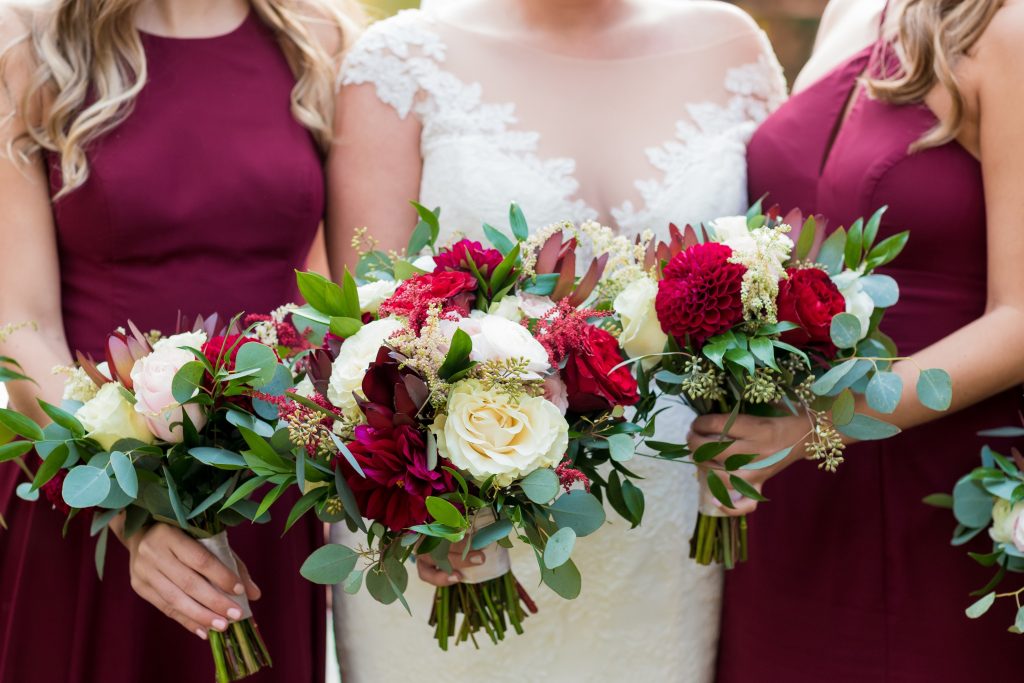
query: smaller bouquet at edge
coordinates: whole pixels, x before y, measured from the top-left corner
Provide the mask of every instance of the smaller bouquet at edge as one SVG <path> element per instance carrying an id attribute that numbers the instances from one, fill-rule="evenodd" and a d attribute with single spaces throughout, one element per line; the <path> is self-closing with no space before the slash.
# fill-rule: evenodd
<path id="1" fill-rule="evenodd" d="M 662 335 L 649 349 L 645 362 L 658 367 L 649 374 L 660 393 L 679 397 L 699 414 L 804 415 L 808 422 L 806 437 L 791 447 L 758 461 L 753 454 L 733 454 L 719 466 L 715 459 L 732 445 L 725 429 L 719 442 L 705 445 L 692 454 L 684 445 L 647 440 L 647 445 L 666 457 L 689 458 L 696 464 L 705 463 L 701 504 L 689 556 L 702 564 L 721 563 L 730 568 L 747 557 L 745 517 L 728 517 L 716 504 L 734 509 L 729 489 L 760 502 L 766 499 L 737 473 L 741 471 L 769 467 L 785 459 L 801 442 L 821 469 L 834 473 L 843 460 L 843 434 L 860 440 L 885 439 L 900 431 L 882 420 L 855 411 L 855 395 L 864 394 L 869 409 L 880 415 L 895 411 L 903 391 L 903 379 L 890 368 L 900 358 L 894 343 L 880 328 L 884 312 L 898 302 L 899 286 L 893 278 L 875 271 L 898 257 L 910 235 L 905 231 L 876 242 L 884 208 L 866 221 L 858 220 L 847 230 L 840 227 L 825 239 L 816 219 L 794 212 L 783 220 L 776 209 L 763 215 L 759 203 L 745 216 L 722 218 L 697 232 L 688 226 L 684 234 L 673 227 L 670 244 L 651 245 L 648 254 L 649 275 L 616 301 L 616 309 L 644 320 L 657 319 Z M 949 408 L 952 381 L 944 370 L 928 369 L 921 371 L 916 390 L 924 406 L 940 411 Z M 647 310 L 637 314 L 633 299 L 649 301 Z"/>
<path id="2" fill-rule="evenodd" d="M 612 238 L 612 233 L 595 225 L 556 224 L 531 237 L 518 206 L 510 209 L 511 237 L 489 225 L 484 229 L 493 247 L 465 239 L 437 249 L 438 213 L 418 206 L 421 220 L 412 237 L 407 258 L 367 249 L 353 277 L 346 273 L 340 286 L 311 273 L 299 273 L 299 286 L 309 305 L 296 313 L 325 328 L 325 350 L 312 354 L 307 381 L 281 401 L 281 418 L 295 444 L 294 461 L 328 464 L 336 471 L 330 486 L 312 488 L 292 514 L 317 501 L 328 501 L 362 540 L 354 548 L 332 543 L 310 555 L 301 572 L 307 579 L 357 592 L 363 585 L 378 602 L 404 604 L 410 556 L 429 554 L 439 567 L 450 570 L 449 552 L 481 550 L 486 559 L 483 565 L 462 570 L 463 582 L 437 589 L 429 622 L 442 649 L 484 636 L 494 642 L 523 631 L 523 620 L 537 608 L 512 571 L 508 550 L 516 543 L 532 548 L 544 585 L 567 600 L 581 593 L 581 572 L 571 557 L 576 544 L 606 524 L 605 500 L 633 527 L 641 522 L 645 499 L 625 463 L 634 456 L 634 439 L 645 427 L 625 419 L 625 409 L 642 401 L 615 337 L 603 327 L 610 322 L 610 302 L 602 300 L 598 286 L 609 255 L 598 255 L 577 277 L 577 244 L 582 230 Z"/>
<path id="3" fill-rule="evenodd" d="M 101 579 L 110 521 L 123 513 L 125 538 L 156 522 L 177 526 L 200 542 L 232 571 L 239 571 L 226 531 L 237 524 L 269 521 L 267 500 L 262 505 L 248 499 L 254 488 L 249 468 L 261 468 L 275 453 L 266 449 L 262 436 L 272 434 L 277 420 L 276 406 L 254 397 L 292 387 L 289 364 L 305 355 L 310 343 L 293 325 L 289 306 L 267 315 L 245 317 L 246 329 L 241 330 L 237 319 L 219 327 L 217 316 L 197 320 L 189 330 L 168 336 L 156 332 L 142 333 L 133 323 L 107 336 L 103 363 L 78 352 L 76 365 L 53 370 L 66 378 L 62 406 L 38 402 L 52 422 L 44 427 L 14 410 L 0 409 L 0 461 L 14 461 L 29 479 L 17 487 L 17 495 L 31 502 L 43 497 L 68 516 L 67 524 L 80 515 L 90 517 L 91 534 L 97 537 L 96 566 Z M 207 631 L 218 683 L 241 679 L 271 665 L 271 658 L 244 596 L 229 595 L 243 615 L 223 632 Z M 28 380 L 14 359 L 0 358 L 3 380 Z"/>

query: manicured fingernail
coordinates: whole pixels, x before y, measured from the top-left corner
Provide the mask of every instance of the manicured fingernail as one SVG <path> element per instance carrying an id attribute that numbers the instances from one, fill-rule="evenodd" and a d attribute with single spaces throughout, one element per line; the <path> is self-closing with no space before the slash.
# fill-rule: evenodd
<path id="1" fill-rule="evenodd" d="M 743 499 L 743 495 L 736 491 L 731 491 L 730 496 L 733 503 L 738 502 Z"/>
<path id="2" fill-rule="evenodd" d="M 220 618 L 213 620 L 212 625 L 215 630 L 222 631 L 226 630 L 227 626 L 227 622 Z"/>
<path id="3" fill-rule="evenodd" d="M 230 619 L 234 621 L 241 619 L 242 613 L 238 608 L 232 608 L 228 610 L 227 614 Z"/>
<path id="4" fill-rule="evenodd" d="M 470 563 L 474 565 L 482 565 L 485 561 L 485 557 L 482 555 L 470 555 L 469 558 Z"/>
<path id="5" fill-rule="evenodd" d="M 195 634 L 201 639 L 205 641 L 206 641 L 208 637 L 206 631 L 200 628 L 195 629 Z"/>
<path id="6" fill-rule="evenodd" d="M 458 583 L 461 579 L 460 575 L 454 574 L 450 574 L 447 579 L 449 584 L 453 584 Z"/>
<path id="7" fill-rule="evenodd" d="M 235 585 L 233 589 L 233 593 L 237 595 L 243 595 L 245 592 L 245 587 L 240 583 Z"/>

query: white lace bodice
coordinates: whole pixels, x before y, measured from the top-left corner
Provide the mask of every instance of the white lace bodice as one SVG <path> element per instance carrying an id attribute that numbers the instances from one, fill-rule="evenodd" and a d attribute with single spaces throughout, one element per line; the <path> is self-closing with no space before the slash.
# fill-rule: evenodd
<path id="1" fill-rule="evenodd" d="M 503 226 L 508 203 L 518 200 L 532 224 L 565 219 L 600 219 L 632 235 L 647 229 L 664 235 L 669 223 L 693 223 L 746 210 L 745 145 L 755 128 L 785 97 L 785 83 L 777 61 L 764 40 L 756 52 L 727 40 L 713 49 L 728 60 L 707 73 L 715 57 L 682 52 L 648 58 L 611 60 L 595 71 L 593 63 L 518 46 L 452 26 L 427 13 L 411 9 L 371 27 L 348 57 L 342 81 L 347 85 L 372 84 L 381 100 L 392 106 L 401 117 L 415 116 L 421 124 L 422 173 L 420 199 L 427 205 L 444 207 L 446 225 L 478 237 L 482 221 Z M 631 92 L 615 92 L 617 85 L 606 78 L 609 74 L 631 79 Z M 700 69 L 699 75 L 673 73 L 667 88 L 661 77 L 681 68 Z M 606 105 L 592 99 L 603 91 L 617 100 Z M 554 79 L 545 85 L 534 78 L 546 71 Z"/>
<path id="2" fill-rule="evenodd" d="M 560 220 L 598 219 L 633 235 L 648 229 L 665 236 L 669 223 L 696 223 L 747 209 L 745 145 L 756 126 L 786 95 L 781 71 L 765 40 L 727 39 L 701 51 L 683 50 L 655 57 L 592 62 L 527 48 L 458 27 L 426 12 L 408 11 L 372 26 L 348 56 L 342 82 L 349 86 L 369 87 L 402 118 L 414 117 L 421 127 L 421 203 L 441 207 L 446 240 L 458 233 L 482 240 L 482 223 L 505 227 L 509 202 L 517 200 L 534 228 Z M 484 642 L 479 652 L 466 645 L 446 654 L 438 651 L 426 623 L 433 590 L 413 578 L 407 595 L 415 617 L 411 619 L 397 606 L 383 608 L 366 595 L 338 595 L 335 602 L 340 655 L 345 683 L 387 683 L 427 676 L 456 683 L 654 681 L 669 683 L 708 683 L 713 677 L 722 573 L 714 568 L 699 568 L 688 559 L 688 542 L 696 516 L 697 488 L 692 467 L 637 457 L 629 468 L 643 476 L 647 512 L 642 527 L 632 530 L 609 510 L 609 527 L 579 542 L 573 555 L 584 576 L 583 594 L 569 603 L 540 586 L 536 561 L 528 551 L 513 555 L 514 571 L 540 605 L 541 613 L 525 622 L 526 635 L 510 638 L 496 650 Z M 679 409 L 659 419 L 659 439 L 684 440 L 690 416 Z"/>

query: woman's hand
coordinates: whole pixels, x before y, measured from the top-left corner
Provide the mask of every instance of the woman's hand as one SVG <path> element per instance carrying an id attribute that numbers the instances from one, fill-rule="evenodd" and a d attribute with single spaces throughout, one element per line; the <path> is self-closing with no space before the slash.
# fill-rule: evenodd
<path id="1" fill-rule="evenodd" d="M 803 416 L 765 417 L 737 415 L 726 437 L 735 443 L 714 459 L 699 466 L 706 469 L 719 469 L 728 457 L 735 454 L 756 454 L 759 461 L 788 448 L 794 447 L 788 456 L 774 465 L 758 470 L 740 470 L 730 473 L 741 478 L 761 492 L 766 481 L 793 463 L 806 457 L 804 444 L 810 433 L 810 422 Z M 697 417 L 692 424 L 688 438 L 688 446 L 693 451 L 705 444 L 720 441 L 729 419 L 729 415 L 707 415 Z M 724 506 L 716 500 L 716 504 L 729 516 L 747 515 L 755 511 L 758 502 L 733 491 L 727 476 L 721 478 L 729 489 L 735 508 L 731 509 Z"/>
<path id="2" fill-rule="evenodd" d="M 416 561 L 418 574 L 421 580 L 429 584 L 439 587 L 448 586 L 459 582 L 464 578 L 459 570 L 466 567 L 482 565 L 487 559 L 482 551 L 471 551 L 463 558 L 464 542 L 451 545 L 448 556 L 448 561 L 454 571 L 450 574 L 438 567 L 436 561 L 428 554 L 417 555 Z"/>
<path id="3" fill-rule="evenodd" d="M 240 577 L 230 570 L 202 545 L 179 529 L 166 524 L 157 523 L 125 540 L 130 556 L 131 585 L 135 592 L 192 633 L 205 640 L 209 629 L 225 631 L 230 621 L 242 619 L 242 611 L 236 602 L 223 593 L 247 596 L 251 601 L 260 598 L 260 590 L 252 581 L 244 564 L 238 560 Z"/>

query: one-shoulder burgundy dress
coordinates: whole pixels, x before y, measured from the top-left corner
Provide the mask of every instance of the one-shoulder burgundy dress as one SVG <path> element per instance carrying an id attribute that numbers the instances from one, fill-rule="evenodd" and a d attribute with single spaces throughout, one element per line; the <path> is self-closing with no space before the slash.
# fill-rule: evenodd
<path id="1" fill-rule="evenodd" d="M 980 430 L 1018 423 L 1019 391 L 1011 391 L 882 442 L 853 445 L 837 474 L 824 473 L 808 462 L 794 465 L 766 484 L 769 501 L 750 517 L 749 562 L 727 574 L 717 679 L 719 683 L 762 681 L 769 683 L 947 683 L 1021 680 L 1021 638 L 1006 633 L 1016 607 L 1003 604 L 979 621 L 968 620 L 963 609 L 974 600 L 967 593 L 984 586 L 994 572 L 980 567 L 949 543 L 955 523 L 950 512 L 929 507 L 920 502 L 927 494 L 950 491 L 958 478 L 979 464 Z M 937 122 L 926 106 L 894 106 L 872 99 L 860 87 L 844 123 L 842 118 L 861 74 L 895 68 L 893 47 L 879 41 L 794 98 L 768 119 L 753 139 L 748 152 L 750 197 L 768 196 L 767 203 L 826 215 L 834 228 L 888 205 L 879 238 L 910 229 L 909 246 L 887 271 L 900 282 L 901 300 L 885 317 L 884 326 L 903 354 L 916 353 L 982 316 L 986 303 L 986 211 L 981 164 L 957 142 L 911 154 L 907 148 Z M 992 543 L 982 536 L 966 548 L 987 553 Z M 973 354 L 997 353 L 996 347 L 973 349 Z"/>
<path id="2" fill-rule="evenodd" d="M 86 184 L 55 203 L 64 323 L 70 348 L 99 355 L 107 334 L 130 319 L 142 329 L 174 329 L 179 310 L 191 314 L 266 312 L 295 299 L 294 269 L 303 264 L 324 211 L 323 163 L 311 135 L 291 117 L 289 98 L 295 80 L 270 30 L 252 14 L 236 31 L 210 39 L 175 39 L 142 35 L 150 76 L 127 120 L 87 148 L 92 173 Z M 21 472 L 11 463 L 0 467 L 0 510 L 11 528 L 0 531 L 0 681 L 54 683 L 201 683 L 214 678 L 209 646 L 135 595 L 129 584 L 127 552 L 116 541 L 110 542 L 103 581 L 97 578 L 87 516 L 76 518 L 62 540 L 63 514 L 44 503 L 26 504 L 13 494 Z M 300 563 L 322 540 L 322 526 L 311 516 L 281 539 L 284 516 L 278 513 L 269 525 L 247 525 L 231 530 L 231 545 L 246 562 L 263 595 L 252 607 L 274 660 L 275 667 L 250 679 L 254 681 L 323 681 L 325 639 L 325 594 L 299 576 Z M 56 159 L 50 158 L 53 191 L 60 187 Z"/>

